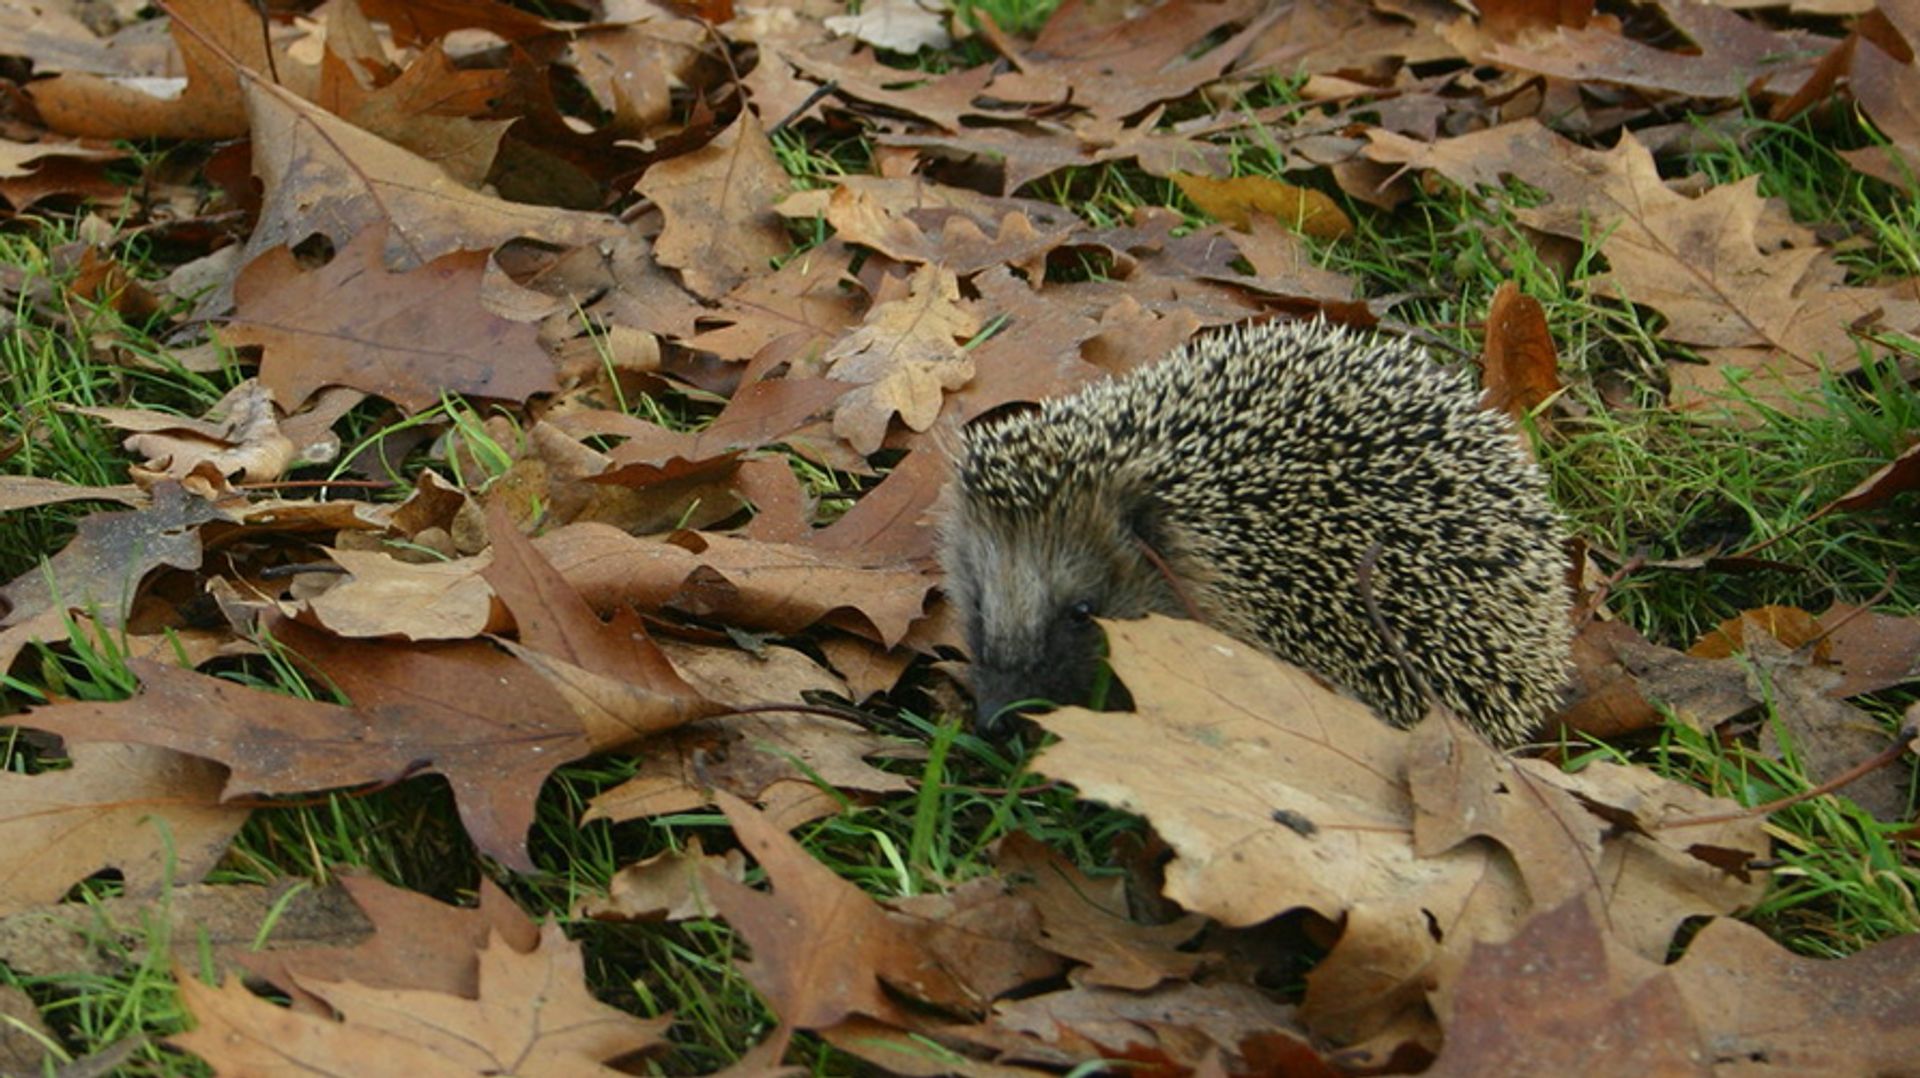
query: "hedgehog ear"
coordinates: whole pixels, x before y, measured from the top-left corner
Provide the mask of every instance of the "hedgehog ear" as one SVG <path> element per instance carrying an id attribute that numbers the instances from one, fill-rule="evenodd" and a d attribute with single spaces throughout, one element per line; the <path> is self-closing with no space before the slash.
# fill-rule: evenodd
<path id="1" fill-rule="evenodd" d="M 1163 552 L 1166 535 L 1161 508 L 1156 499 L 1146 494 L 1128 500 L 1124 521 L 1129 532 L 1141 543 L 1156 553 Z"/>

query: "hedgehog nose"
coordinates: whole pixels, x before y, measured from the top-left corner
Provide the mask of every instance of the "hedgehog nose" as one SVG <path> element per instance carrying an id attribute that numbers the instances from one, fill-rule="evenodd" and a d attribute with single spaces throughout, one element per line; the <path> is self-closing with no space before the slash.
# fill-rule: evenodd
<path id="1" fill-rule="evenodd" d="M 1003 741 L 1009 738 L 1018 727 L 1017 719 L 1031 711 L 1031 693 L 998 684 L 1004 679 L 976 670 L 973 687 L 976 706 L 974 729 L 979 736 L 993 741 Z"/>
<path id="2" fill-rule="evenodd" d="M 1014 701 L 982 694 L 977 700 L 974 728 L 977 735 L 992 741 L 1004 741 L 1011 735 L 1016 727 L 1016 719 L 1021 709 L 1011 706 Z"/>

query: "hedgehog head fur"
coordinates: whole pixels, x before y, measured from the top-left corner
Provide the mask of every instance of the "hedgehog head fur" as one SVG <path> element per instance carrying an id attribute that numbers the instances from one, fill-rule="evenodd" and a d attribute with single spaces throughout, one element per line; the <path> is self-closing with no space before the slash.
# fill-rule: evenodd
<path id="1" fill-rule="evenodd" d="M 1544 478 L 1500 415 L 1482 410 L 1473 386 L 1408 342 L 1313 322 L 1244 327 L 1199 338 L 1161 362 L 1012 416 L 981 421 L 965 431 L 940 546 L 949 595 L 964 619 L 982 730 L 1000 734 L 1008 706 L 1027 699 L 1083 703 L 1099 668 L 1101 635 L 1092 617 L 1191 616 L 1324 677 L 1400 726 L 1420 719 L 1430 704 L 1379 631 L 1361 593 L 1361 565 L 1374 550 L 1373 597 L 1413 668 L 1442 703 L 1501 745 L 1521 741 L 1557 704 L 1570 649 L 1559 520 L 1546 497 Z"/>

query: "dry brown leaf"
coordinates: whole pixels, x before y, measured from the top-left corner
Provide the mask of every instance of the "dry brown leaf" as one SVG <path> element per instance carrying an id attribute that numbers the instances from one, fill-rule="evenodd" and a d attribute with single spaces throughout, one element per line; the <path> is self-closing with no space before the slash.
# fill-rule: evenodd
<path id="1" fill-rule="evenodd" d="M 1266 19 L 1252 4 L 1176 0 L 1154 7 L 1141 16 L 1095 25 L 1076 22 L 1070 4 L 1055 14 L 1030 48 L 1022 47 L 985 19 L 985 36 L 1011 63 L 1011 70 L 998 72 L 984 93 L 1001 101 L 1048 106 L 1070 103 L 1101 118 L 1123 119 L 1158 103 L 1181 98 L 1220 76 L 1264 30 Z M 1224 41 L 1214 35 L 1236 21 L 1246 25 Z"/>
<path id="2" fill-rule="evenodd" d="M 340 881 L 366 920 L 366 928 L 351 942 L 336 945 L 287 947 L 242 955 L 242 966 L 292 996 L 294 1010 L 325 1016 L 331 1013 L 324 999 L 303 988 L 302 981 L 351 981 L 374 988 L 417 989 L 477 1000 L 481 991 L 478 954 L 492 938 L 525 955 L 540 946 L 539 929 L 492 880 L 481 877 L 477 909 L 452 906 L 368 876 L 347 874 Z M 277 929 L 273 939 L 284 939 Z"/>
<path id="3" fill-rule="evenodd" d="M 1626 950 L 1600 932 L 1588 907 L 1575 898 L 1532 919 L 1512 941 L 1478 943 L 1450 1000 L 1446 1044 L 1428 1074 L 1458 1078 L 1494 1074 L 1549 1074 L 1598 1077 L 1617 1074 L 1710 1075 L 1719 1072 L 1706 1062 L 1717 1055 L 1686 1014 L 1685 1000 L 1657 965 Z"/>
<path id="4" fill-rule="evenodd" d="M 142 744 L 69 744 L 70 768 L 28 775 L 9 772 L 0 776 L 0 887 L 0 915 L 58 901 L 76 882 L 110 867 L 121 871 L 130 892 L 147 897 L 174 883 L 193 882 L 212 869 L 249 815 L 249 810 L 220 805 L 226 770 L 208 760 Z"/>
<path id="5" fill-rule="evenodd" d="M 127 664 L 141 682 L 141 693 L 122 703 L 63 703 L 33 710 L 23 721 L 76 742 L 111 741 L 158 745 L 218 760 L 232 768 L 222 798 L 251 793 L 292 793 L 395 780 L 424 768 L 446 775 L 467 831 L 481 851 L 525 872 L 534 867 L 524 846 L 540 787 L 551 770 L 590 751 L 570 710 L 553 695 L 539 675 L 484 643 L 463 642 L 426 649 L 338 640 L 291 622 L 279 622 L 272 633 L 355 701 L 355 708 L 301 700 L 141 660 Z M 494 691 L 474 693 L 475 684 L 489 685 Z"/>
<path id="6" fill-rule="evenodd" d="M 1912 1020 L 1912 1002 L 1920 996 L 1920 936 L 1898 936 L 1843 959 L 1824 960 L 1792 954 L 1751 925 L 1720 917 L 1706 926 L 1670 970 L 1691 1014 L 1709 1036 L 1718 1058 L 1759 1062 L 1778 1073 L 1821 1074 L 1895 1074 L 1911 1070 L 1920 1053 L 1920 1025 Z"/>
<path id="7" fill-rule="evenodd" d="M 220 334 L 229 345 L 263 347 L 260 378 L 283 408 L 294 409 L 324 385 L 344 385 L 390 400 L 412 413 L 432 407 L 449 393 L 518 401 L 557 388 L 553 361 L 539 345 L 535 327 L 496 316 L 480 307 L 481 279 L 489 258 L 479 251 L 449 253 L 408 272 L 389 272 L 382 266 L 387 231 L 374 226 L 356 236 L 322 268 L 304 272 L 295 254 L 283 248 L 267 251 L 243 269 L 235 285 L 236 317 Z"/>
<path id="8" fill-rule="evenodd" d="M 1498 286 L 1489 307 L 1483 363 L 1484 407 L 1506 413 L 1518 420 L 1533 412 L 1560 391 L 1556 353 L 1541 304 L 1509 281 Z"/>
<path id="9" fill-rule="evenodd" d="M 662 1046 L 668 1019 L 643 1020 L 597 1001 L 585 983 L 583 954 L 554 924 L 543 929 L 537 949 L 522 954 L 496 935 L 478 954 L 478 999 L 425 990 L 377 988 L 350 981 L 331 982 L 295 975 L 301 987 L 327 1002 L 340 1019 L 297 1013 L 255 997 L 234 977 L 223 987 L 210 987 L 182 971 L 178 979 L 183 1003 L 195 1019 L 196 1029 L 170 1038 L 172 1043 L 231 1073 L 277 1073 L 284 1069 L 398 1078 L 518 1074 L 615 1075 L 609 1063 L 635 1052 Z"/>
<path id="10" fill-rule="evenodd" d="M 772 263 L 792 249 L 785 226 L 772 207 L 788 192 L 789 182 L 752 110 L 743 110 L 734 123 L 704 147 L 650 167 L 635 189 L 658 205 L 667 222 L 654 246 L 660 263 L 679 269 L 689 289 L 714 300 L 748 279 L 763 275 Z"/>
<path id="11" fill-rule="evenodd" d="M 708 701 L 682 679 L 631 609 L 619 609 L 604 623 L 512 523 L 505 511 L 497 506 L 487 516 L 493 556 L 484 578 L 512 614 L 519 633 L 515 652 L 544 675 L 580 718 L 595 748 L 610 748 L 715 713 L 721 706 Z"/>
<path id="12" fill-rule="evenodd" d="M 831 347 L 825 355 L 833 379 L 858 385 L 838 401 L 832 428 L 864 456 L 878 451 L 895 413 L 913 431 L 924 432 L 934 424 L 948 391 L 963 387 L 974 375 L 974 361 L 963 346 L 981 329 L 981 319 L 961 297 L 957 275 L 941 266 L 923 264 L 903 287 L 889 278 L 862 325 Z"/>
<path id="13" fill-rule="evenodd" d="M 1759 749 L 1776 757 L 1791 755 L 1812 783 L 1826 783 L 1883 752 L 1894 742 L 1884 722 L 1831 695 L 1840 678 L 1836 671 L 1814 665 L 1814 660 L 1769 635 L 1755 631 L 1746 636 L 1749 694 L 1770 704 L 1770 720 L 1761 730 Z M 1906 767 L 1881 767 L 1851 783 L 1840 793 L 1877 819 L 1893 824 L 1912 818 L 1912 772 Z"/>
<path id="14" fill-rule="evenodd" d="M 646 610 L 670 609 L 739 626 L 796 632 L 840 610 L 861 614 L 854 627 L 891 647 L 904 637 L 910 625 L 921 617 L 934 580 L 918 567 L 888 562 L 869 563 L 858 553 L 751 541 L 713 533 L 679 532 L 663 541 L 638 539 L 600 524 L 573 524 L 542 535 L 534 543 L 567 581 L 597 609 L 608 610 L 627 602 Z"/>
<path id="15" fill-rule="evenodd" d="M 840 811 L 840 803 L 830 797 L 815 797 L 815 776 L 835 790 L 896 795 L 912 788 L 903 776 L 868 765 L 864 758 L 899 746 L 852 723 L 809 713 L 763 713 L 700 720 L 667 734 L 642 761 L 634 778 L 593 798 L 583 818 L 619 821 L 697 809 L 712 803 L 711 790 L 716 787 L 746 799 L 766 804 L 780 826 L 790 827 Z M 804 683 L 787 676 L 781 691 L 796 695 Z M 683 662 L 690 679 L 699 684 L 703 672 Z M 794 663 L 776 659 L 768 665 L 777 671 Z M 789 649 L 768 649 L 776 657 Z"/>
<path id="16" fill-rule="evenodd" d="M 1920 991 L 1920 937 L 1900 937 L 1843 960 L 1821 960 L 1792 955 L 1753 927 L 1723 918 L 1706 925 L 1677 963 L 1663 966 L 1622 948 L 1584 904 L 1573 901 L 1534 917 L 1511 941 L 1477 946 L 1449 1006 L 1447 1039 L 1430 1075 L 1549 1074 L 1559 1075 L 1906 1074 L 1920 1049 L 1920 1028 L 1911 1019 L 1912 1001 Z"/>
<path id="17" fill-rule="evenodd" d="M 301 243 L 316 234 L 327 237 L 339 252 L 363 232 L 384 224 L 383 266 L 402 274 L 459 251 L 489 251 L 512 239 L 530 238 L 567 247 L 620 239 L 626 229 L 605 215 L 511 202 L 470 191 L 437 165 L 326 112 L 275 85 L 252 80 L 245 83 L 255 174 L 265 188 L 259 220 L 246 248 L 249 261 L 274 249 Z M 224 297 L 214 296 L 202 304 L 218 306 Z"/>
<path id="18" fill-rule="evenodd" d="M 0 475 L 0 513 L 39 506 L 78 501 L 110 501 L 135 507 L 147 504 L 147 495 L 132 484 L 103 487 L 82 486 L 57 480 L 30 476 Z"/>
<path id="19" fill-rule="evenodd" d="M 200 567 L 202 551 L 198 527 L 219 515 L 208 502 L 189 496 L 178 484 L 164 483 L 152 488 L 152 506 L 138 510 L 93 513 L 79 521 L 74 539 L 43 566 L 32 568 L 0 589 L 0 598 L 8 607 L 0 626 L 17 626 L 43 613 L 77 607 L 113 626 L 120 624 L 145 576 L 162 565 L 191 570 Z"/>
<path id="20" fill-rule="evenodd" d="M 1073 975 L 1076 984 L 1136 991 L 1149 990 L 1165 982 L 1192 980 L 1210 961 L 1210 956 L 1182 949 L 1206 926 L 1205 919 L 1192 913 L 1168 924 L 1140 924 L 1130 917 L 1124 876 L 1087 877 L 1058 853 L 1021 831 L 1002 839 L 993 859 L 997 868 L 1011 883 L 1010 892 L 1035 906 L 1044 930 L 1041 946 L 1085 965 Z"/>
<path id="21" fill-rule="evenodd" d="M 314 620 L 338 636 L 366 638 L 393 637 L 409 640 L 466 640 L 503 628 L 506 619 L 494 615 L 491 589 L 481 574 L 490 560 L 484 555 L 451 561 L 403 562 L 385 552 L 329 549 L 325 553 L 350 575 L 326 581 L 330 586 L 305 600 Z"/>
<path id="22" fill-rule="evenodd" d="M 1295 1008 L 1276 1002 L 1267 994 L 1249 985 L 1178 983 L 1148 994 L 1098 987 L 1079 987 L 1009 1002 L 996 1009 L 996 1023 L 1080 1058 L 1133 1058 L 1190 1073 L 1212 1054 L 1236 1058 L 1242 1041 L 1259 1034 L 1287 1035 L 1305 1049 L 1308 1041 L 1295 1019 Z M 1279 1073 L 1332 1077 L 1324 1065 Z"/>
<path id="23" fill-rule="evenodd" d="M 49 129 L 75 135 L 118 138 L 218 139 L 242 136 L 248 131 L 240 80 L 228 58 L 261 72 L 268 68 L 259 12 L 243 0 L 179 0 L 170 6 L 176 18 L 170 30 L 186 76 L 175 83 L 173 96 L 158 96 L 126 80 L 113 80 L 77 71 L 34 83 L 28 93 Z M 312 81 L 297 75 L 288 55 L 276 56 L 276 66 L 296 81 Z"/>
<path id="24" fill-rule="evenodd" d="M 128 451 L 147 458 L 139 473 L 150 482 L 184 479 L 204 463 L 224 476 L 237 476 L 246 482 L 263 483 L 279 478 L 292 463 L 323 463 L 328 449 L 338 451 L 337 438 L 309 447 L 296 446 L 284 431 L 270 394 L 256 378 L 240 382 L 209 409 L 205 418 L 196 420 L 164 412 L 130 408 L 77 408 L 73 411 L 96 418 L 118 429 L 134 432 L 122 443 Z"/>
<path id="25" fill-rule="evenodd" d="M 861 6 L 857 14 L 829 16 L 822 21 L 825 27 L 836 34 L 850 36 L 874 47 L 912 55 L 923 48 L 946 49 L 952 42 L 946 28 L 947 6 L 944 0 L 877 0 Z"/>
<path id="26" fill-rule="evenodd" d="M 1494 43 L 1480 59 L 1507 67 L 1583 83 L 1615 83 L 1639 89 L 1709 99 L 1735 99 L 1766 87 L 1769 82 L 1809 66 L 1833 42 L 1799 32 L 1781 33 L 1744 18 L 1719 5 L 1688 0 L 1666 0 L 1657 5 L 1694 48 L 1661 48 L 1627 37 L 1611 19 L 1585 25 L 1586 19 L 1568 20 L 1555 33 L 1538 35 L 1528 40 Z"/>
<path id="27" fill-rule="evenodd" d="M 504 71 L 460 70 L 437 41 L 382 86 L 362 86 L 356 68 L 374 64 L 375 59 L 342 55 L 338 50 L 344 35 L 329 32 L 317 102 L 340 117 L 436 165 L 465 187 L 479 189 L 493 167 L 501 139 L 515 120 L 474 119 L 466 111 L 485 112 L 490 98 L 504 96 L 507 89 Z M 348 4 L 334 11 L 335 22 L 358 9 Z"/>
<path id="28" fill-rule="evenodd" d="M 738 965 L 785 1026 L 794 1029 L 827 1029 L 856 1014 L 876 1018 L 901 1027 L 913 1021 L 888 990 L 949 1011 L 971 1011 L 987 1002 L 974 989 L 943 967 L 926 948 L 928 922 L 888 912 L 850 883 L 835 875 L 760 813 L 731 795 L 718 790 L 715 797 L 742 843 L 766 873 L 774 888 L 771 893 L 754 890 L 715 871 L 703 872 L 702 885 L 716 910 L 748 942 L 753 958 Z"/>
<path id="29" fill-rule="evenodd" d="M 1699 348 L 1711 363 L 1673 367 L 1674 401 L 1681 406 L 1699 407 L 1723 389 L 1728 372 L 1758 397 L 1789 408 L 1818 385 L 1823 372 L 1846 373 L 1859 363 L 1853 331 L 1882 326 L 1902 332 L 1920 328 L 1920 305 L 1886 290 L 1846 285 L 1843 266 L 1757 191 L 1757 176 L 1689 198 L 1667 186 L 1647 148 L 1629 134 L 1612 151 L 1588 151 L 1530 121 L 1428 145 L 1382 130 L 1369 131 L 1373 159 L 1434 169 L 1465 185 L 1497 185 L 1510 174 L 1548 193 L 1548 203 L 1515 212 L 1529 226 L 1578 240 L 1597 235 L 1611 272 L 1589 279 L 1588 287 L 1655 308 L 1668 318 L 1663 336 Z"/>
<path id="30" fill-rule="evenodd" d="M 1306 1008 L 1315 1033 L 1348 1042 L 1370 1036 L 1424 1005 L 1424 990 L 1448 982 L 1473 940 L 1504 938 L 1535 902 L 1577 893 L 1605 906 L 1632 944 L 1659 955 L 1685 917 L 1733 909 L 1757 897 L 1757 885 L 1738 882 L 1687 849 L 1706 843 L 1763 857 L 1768 846 L 1753 821 L 1670 836 L 1658 830 L 1667 819 L 1705 815 L 1729 807 L 1686 787 L 1624 768 L 1591 768 L 1575 776 L 1498 756 L 1454 722 L 1429 721 L 1412 733 L 1388 728 L 1364 707 L 1246 645 L 1190 623 L 1151 618 L 1108 625 L 1111 662 L 1135 700 L 1136 713 L 1100 714 L 1069 708 L 1038 720 L 1064 739 L 1037 758 L 1034 770 L 1072 782 L 1088 797 L 1145 815 L 1179 855 L 1165 868 L 1167 897 L 1230 925 L 1249 925 L 1303 905 L 1347 925 L 1340 942 L 1310 977 Z M 1620 817 L 1638 821 L 1630 832 L 1615 828 Z M 1467 840 L 1489 836 L 1497 846 Z"/>
<path id="31" fill-rule="evenodd" d="M 703 873 L 711 872 L 743 885 L 746 877 L 746 858 L 738 849 L 719 855 L 705 854 L 698 835 L 689 837 L 687 850 L 668 850 L 647 859 L 621 867 L 610 880 L 605 898 L 589 897 L 578 903 L 577 916 L 606 921 L 679 921 L 710 915 L 713 907 L 699 887 Z"/>

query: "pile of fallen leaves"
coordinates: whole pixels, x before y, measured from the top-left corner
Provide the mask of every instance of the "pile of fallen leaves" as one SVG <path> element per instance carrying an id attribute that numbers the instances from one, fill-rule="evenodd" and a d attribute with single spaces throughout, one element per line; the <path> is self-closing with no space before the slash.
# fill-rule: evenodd
<path id="1" fill-rule="evenodd" d="M 536 797 L 557 766 L 598 753 L 635 753 L 638 773 L 593 801 L 584 818 L 626 821 L 718 804 L 739 842 L 632 864 L 585 917 L 724 919 L 746 944 L 740 967 L 777 1018 L 734 1072 L 771 1073 L 797 1030 L 898 1073 L 1051 1074 L 1103 1058 L 1167 1075 L 1434 1069 L 1437 1073 L 1909 1073 L 1920 1054 L 1920 951 L 1907 936 L 1838 962 L 1800 958 L 1729 916 L 1763 894 L 1771 851 L 1761 819 L 1639 768 L 1503 758 L 1444 716 L 1398 732 L 1299 674 L 1198 626 L 1154 620 L 1109 626 L 1113 664 L 1136 704 L 1131 714 L 1054 713 L 1036 771 L 1145 818 L 1170 852 L 1094 879 L 1033 840 L 1002 842 L 996 872 L 939 894 L 879 902 L 814 860 L 788 831 L 911 785 L 873 759 L 900 746 L 847 719 L 763 705 L 880 699 L 958 642 L 931 554 L 944 441 L 968 418 L 1138 367 L 1205 327 L 1279 316 L 1377 324 L 1393 306 L 1313 258 L 1353 227 L 1331 190 L 1386 211 L 1441 180 L 1472 191 L 1525 183 L 1528 238 L 1597 298 L 1656 312 L 1661 339 L 1706 360 L 1670 369 L 1670 406 L 1697 409 L 1736 371 L 1753 394 L 1791 406 L 1888 335 L 1920 332 L 1916 282 L 1850 280 L 1834 247 L 1748 183 L 1663 177 L 1656 163 L 1728 117 L 1858 107 L 1887 141 L 1845 155 L 1865 175 L 1901 184 L 1920 149 L 1920 9 L 1909 0 L 1824 0 L 1779 13 L 1679 0 L 1608 13 L 1578 1 L 1309 0 L 1064 6 L 1031 38 L 921 4 L 582 2 L 545 18 L 489 0 L 330 0 L 322 5 L 170 0 L 163 19 L 118 21 L 140 5 L 0 1 L 0 195 L 12 215 L 77 209 L 83 240 L 58 252 L 65 296 L 21 271 L 0 275 L 8 309 L 51 319 L 78 297 L 141 319 L 173 311 L 172 361 L 189 371 L 254 370 L 201 418 L 126 404 L 83 411 L 125 435 L 130 482 L 109 488 L 0 476 L 0 510 L 107 500 L 45 564 L 0 588 L 0 671 L 34 642 L 123 640 L 138 692 L 125 702 L 54 701 L 17 716 L 24 744 L 69 766 L 0 776 L 0 913 L 61 919 L 75 882 L 114 868 L 133 902 L 162 889 L 216 932 L 212 982 L 178 973 L 194 1029 L 170 1042 L 225 1073 L 589 1074 L 647 1065 L 674 1021 L 626 1014 L 588 992 L 581 947 L 486 884 L 473 910 L 355 878 L 362 942 L 249 951 L 264 912 L 194 888 L 262 800 L 444 776 L 473 845 L 503 873 L 528 872 Z M 1888 744 L 1845 700 L 1913 677 L 1920 622 L 1859 610 L 1756 612 L 1689 655 L 1648 644 L 1608 617 L 1600 587 L 1583 593 L 1579 729 L 1619 734 L 1655 723 L 1655 699 L 1704 730 L 1769 701 L 1831 751 L 1813 767 L 1831 778 Z M 1552 423 L 1556 355 L 1538 306 L 1509 289 L 1485 315 L 1489 403 Z M 1018 194 L 1102 165 L 1172 182 L 1213 224 L 1152 207 L 1112 222 Z M 326 690 L 303 700 L 220 675 L 265 651 Z M 1300 992 L 1277 991 L 1263 956 L 1285 932 L 1321 957 Z M 1824 512 L 1876 508 L 1915 480 L 1903 459 Z M 130 241 L 183 254 L 165 281 L 139 280 L 116 255 Z M 1304 185 L 1227 174 L 1244 143 L 1261 143 Z M 859 135 L 868 153 L 847 172 L 819 149 Z M 105 339 L 88 362 L 152 364 Z M 1909 809 L 1894 778 L 1884 812 Z"/>

